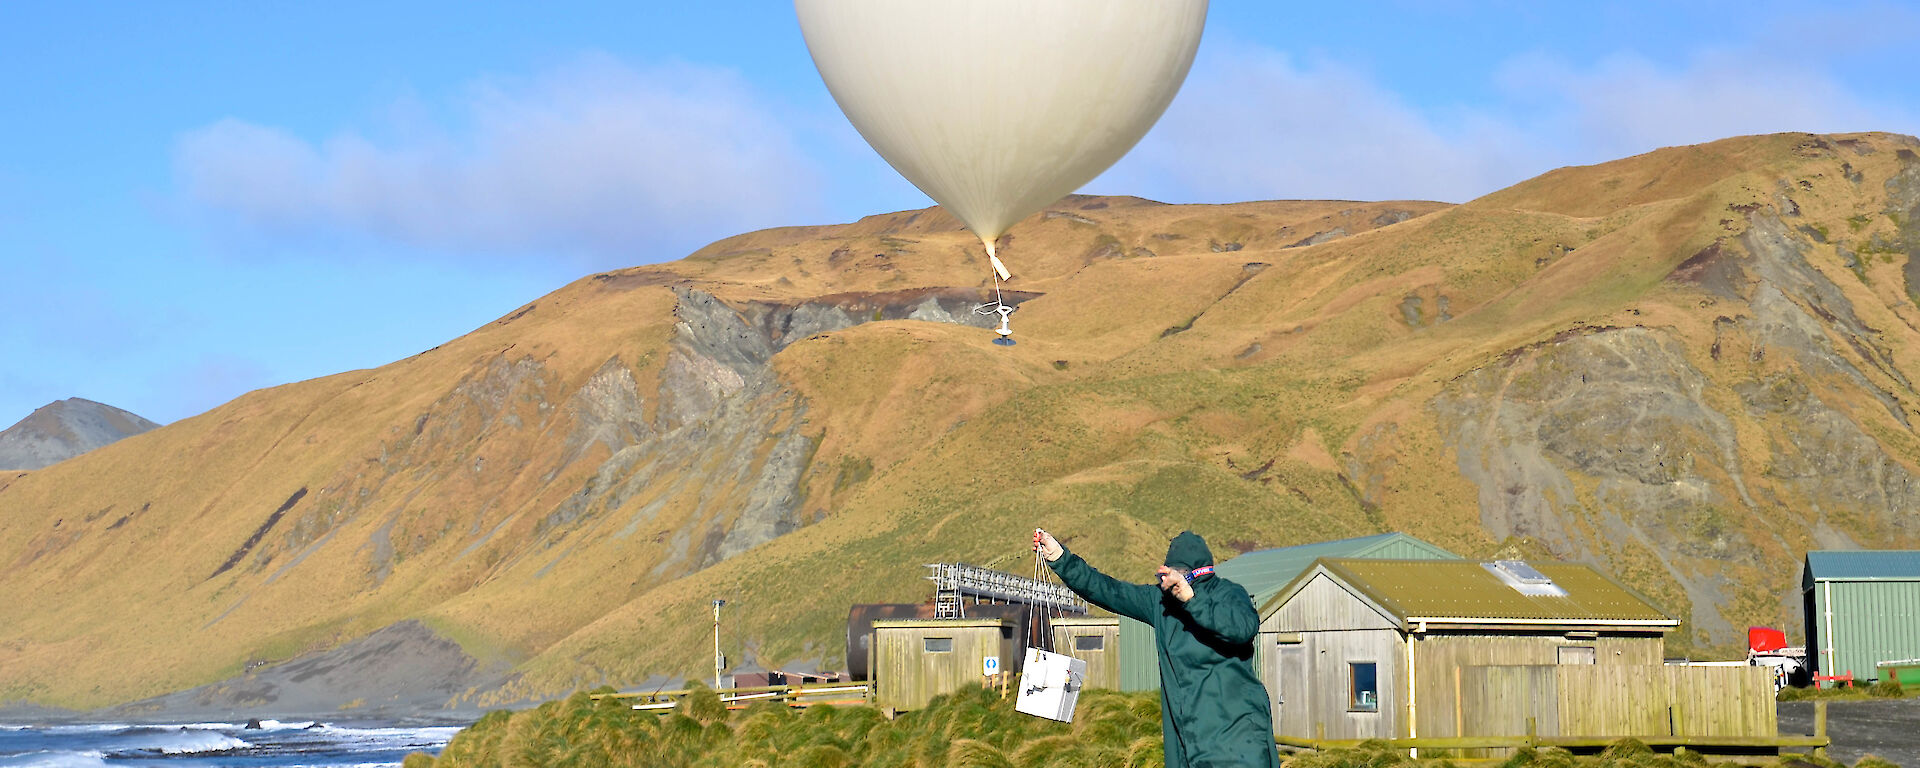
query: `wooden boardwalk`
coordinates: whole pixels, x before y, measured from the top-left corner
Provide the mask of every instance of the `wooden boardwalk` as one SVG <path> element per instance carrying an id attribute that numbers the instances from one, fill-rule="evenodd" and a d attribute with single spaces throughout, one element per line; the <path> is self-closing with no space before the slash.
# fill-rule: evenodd
<path id="1" fill-rule="evenodd" d="M 803 685 L 791 685 L 720 689 L 713 690 L 730 710 L 743 709 L 756 703 L 770 701 L 800 708 L 817 705 L 865 705 L 873 702 L 873 685 L 867 682 L 852 682 Z M 632 710 L 669 712 L 691 693 L 691 688 L 645 692 L 627 692 L 590 695 L 595 700 L 612 699 L 629 701 Z"/>

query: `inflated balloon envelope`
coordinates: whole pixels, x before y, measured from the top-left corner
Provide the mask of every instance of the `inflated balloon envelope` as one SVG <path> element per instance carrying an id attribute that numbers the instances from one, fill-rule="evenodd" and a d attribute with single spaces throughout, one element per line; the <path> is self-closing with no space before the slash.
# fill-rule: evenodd
<path id="1" fill-rule="evenodd" d="M 1079 693 L 1084 685 L 1086 664 L 1084 660 L 1030 646 L 1023 664 L 1015 711 L 1063 722 L 1071 722 Z"/>
<path id="2" fill-rule="evenodd" d="M 868 143 L 902 175 L 964 223 L 981 240 L 999 280 L 1010 276 L 995 251 L 995 241 L 1012 225 L 1089 182 L 1123 156 L 1158 121 L 1187 75 L 1199 42 L 1207 10 L 1207 0 L 795 0 L 796 12 L 811 55 L 836 102 Z"/>

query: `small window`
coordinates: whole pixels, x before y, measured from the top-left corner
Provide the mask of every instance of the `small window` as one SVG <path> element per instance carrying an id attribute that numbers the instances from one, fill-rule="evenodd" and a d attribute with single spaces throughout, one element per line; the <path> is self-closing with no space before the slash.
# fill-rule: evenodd
<path id="1" fill-rule="evenodd" d="M 1563 665 L 1594 665 L 1596 661 L 1595 648 L 1590 646 L 1562 646 L 1557 649 L 1557 663 Z"/>
<path id="2" fill-rule="evenodd" d="M 928 637 L 924 639 L 924 650 L 928 653 L 947 653 L 953 651 L 953 638 L 949 637 Z"/>
<path id="3" fill-rule="evenodd" d="M 1350 667 L 1350 711 L 1378 711 L 1377 665 L 1373 662 L 1351 662 Z"/>
<path id="4" fill-rule="evenodd" d="M 1096 635 L 1082 635 L 1074 637 L 1074 649 L 1077 651 L 1104 651 L 1104 637 Z"/>

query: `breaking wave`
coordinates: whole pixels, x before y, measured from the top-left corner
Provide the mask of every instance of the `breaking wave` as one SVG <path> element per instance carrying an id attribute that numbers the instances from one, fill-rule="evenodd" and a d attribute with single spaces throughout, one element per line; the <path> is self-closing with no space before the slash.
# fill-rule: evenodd
<path id="1" fill-rule="evenodd" d="M 0 755 L 0 766 L 7 768 L 99 768 L 108 764 L 104 761 L 105 755 L 96 751 L 42 750 L 38 751 L 11 755 Z"/>

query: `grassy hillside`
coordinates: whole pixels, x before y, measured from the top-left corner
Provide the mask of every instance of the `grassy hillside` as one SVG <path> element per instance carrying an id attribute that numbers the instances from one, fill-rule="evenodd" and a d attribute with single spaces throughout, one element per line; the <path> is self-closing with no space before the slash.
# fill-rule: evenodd
<path id="1" fill-rule="evenodd" d="M 455 341 L 392 365 L 267 390 L 42 471 L 0 475 L 0 585 L 0 607 L 0 699 L 96 707 L 225 679 L 417 618 L 476 657 L 475 688 L 455 701 L 483 706 L 704 668 L 712 598 L 727 597 L 730 654 L 838 664 L 848 603 L 925 599 L 920 564 L 944 560 L 1025 569 L 1024 531 L 1043 524 L 1104 569 L 1143 575 L 1182 527 L 1204 532 L 1220 554 L 1398 529 L 1462 552 L 1592 560 L 1687 621 L 1674 652 L 1732 650 L 1747 623 L 1797 627 L 1797 560 L 1809 547 L 1919 545 L 1916 415 L 1920 317 L 1909 283 L 1920 262 L 1920 142 L 1894 135 L 1737 138 L 1552 173 L 1457 207 L 1431 203 L 1271 202 L 1186 207 L 1125 198 L 1070 198 L 1015 228 L 1002 245 L 1016 276 L 1018 347 L 1001 348 L 969 320 L 987 278 L 977 241 L 938 209 L 873 216 L 851 224 L 750 232 L 675 262 L 589 276 Z"/>

